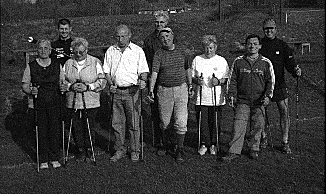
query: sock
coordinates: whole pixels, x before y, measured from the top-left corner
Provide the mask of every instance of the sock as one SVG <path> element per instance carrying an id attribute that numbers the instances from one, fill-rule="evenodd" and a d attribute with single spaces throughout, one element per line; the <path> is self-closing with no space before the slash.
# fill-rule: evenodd
<path id="1" fill-rule="evenodd" d="M 183 148 L 184 141 L 185 137 L 185 134 L 177 134 L 177 144 L 178 148 Z"/>

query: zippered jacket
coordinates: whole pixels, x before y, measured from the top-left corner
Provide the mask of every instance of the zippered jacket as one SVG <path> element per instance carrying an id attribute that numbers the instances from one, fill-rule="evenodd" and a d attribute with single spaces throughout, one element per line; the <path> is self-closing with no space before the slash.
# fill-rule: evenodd
<path id="1" fill-rule="evenodd" d="M 262 105 L 262 99 L 266 96 L 272 99 L 275 81 L 275 77 L 273 67 L 271 61 L 265 57 L 264 58 L 261 54 L 256 61 L 252 62 L 251 62 L 246 55 L 237 57 L 234 61 L 230 72 L 231 78 L 228 82 L 228 90 L 227 97 L 234 97 L 237 99 L 236 103 L 240 103 L 250 105 L 248 106 Z"/>

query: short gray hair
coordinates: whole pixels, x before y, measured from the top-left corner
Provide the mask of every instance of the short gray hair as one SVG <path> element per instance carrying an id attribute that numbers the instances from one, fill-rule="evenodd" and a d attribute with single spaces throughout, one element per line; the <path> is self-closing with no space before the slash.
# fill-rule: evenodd
<path id="1" fill-rule="evenodd" d="M 167 11 L 159 10 L 157 11 L 155 11 L 153 15 L 154 15 L 155 19 L 157 19 L 159 17 L 163 17 L 168 21 L 169 20 L 169 16 Z"/>
<path id="2" fill-rule="evenodd" d="M 203 46 L 207 46 L 211 44 L 212 43 L 217 44 L 216 36 L 214 35 L 205 35 L 202 37 L 202 41 L 201 42 Z"/>
<path id="3" fill-rule="evenodd" d="M 78 37 L 74 39 L 71 44 L 71 48 L 73 49 L 78 47 L 82 45 L 83 46 L 87 49 L 88 49 L 88 41 L 84 38 L 82 38 Z"/>
<path id="4" fill-rule="evenodd" d="M 42 40 L 38 40 L 38 46 L 39 48 L 40 44 L 44 43 L 45 44 L 51 49 L 52 47 L 51 48 L 51 44 L 50 40 L 46 39 L 40 39 Z"/>

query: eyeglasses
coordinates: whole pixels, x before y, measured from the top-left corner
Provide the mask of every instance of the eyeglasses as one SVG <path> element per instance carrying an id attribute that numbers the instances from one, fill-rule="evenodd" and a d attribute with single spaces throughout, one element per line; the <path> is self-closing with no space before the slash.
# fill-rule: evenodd
<path id="1" fill-rule="evenodd" d="M 88 49 L 86 49 L 82 51 L 73 51 L 74 56 L 75 55 L 80 54 L 78 55 L 83 55 L 86 51 Z"/>
<path id="2" fill-rule="evenodd" d="M 162 23 L 160 24 L 165 23 L 167 22 L 164 21 L 155 21 L 155 23 Z"/>

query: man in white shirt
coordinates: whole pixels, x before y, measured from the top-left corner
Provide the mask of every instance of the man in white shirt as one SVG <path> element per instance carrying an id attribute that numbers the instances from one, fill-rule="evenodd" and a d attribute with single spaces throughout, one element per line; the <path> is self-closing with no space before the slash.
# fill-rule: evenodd
<path id="1" fill-rule="evenodd" d="M 130 41 L 131 35 L 131 30 L 125 25 L 119 25 L 116 29 L 115 38 L 118 42 L 114 45 L 109 47 L 105 54 L 103 69 L 107 79 L 111 95 L 113 95 L 112 112 L 112 127 L 114 131 L 116 139 L 115 144 L 116 153 L 109 159 L 114 162 L 125 156 L 127 151 L 125 143 L 125 129 L 129 129 L 130 136 L 131 160 L 135 162 L 139 161 L 140 143 L 140 139 L 139 116 L 141 113 L 139 90 L 144 89 L 146 86 L 147 74 L 149 70 L 145 55 L 143 49 Z"/>

